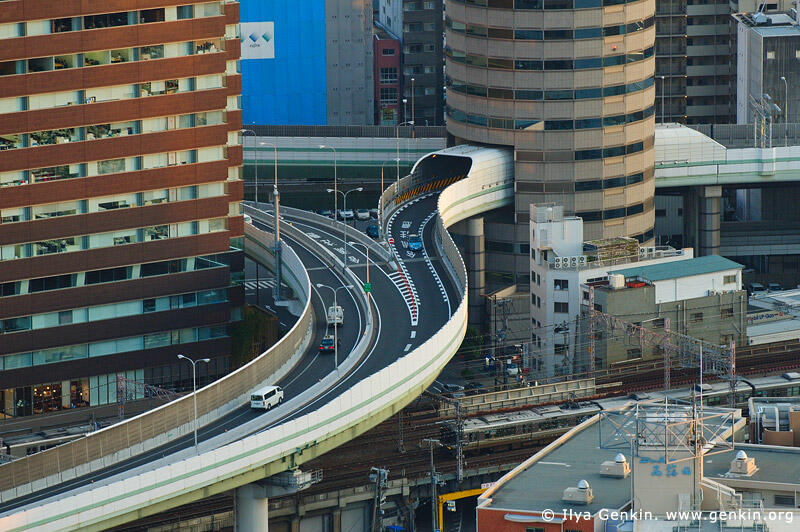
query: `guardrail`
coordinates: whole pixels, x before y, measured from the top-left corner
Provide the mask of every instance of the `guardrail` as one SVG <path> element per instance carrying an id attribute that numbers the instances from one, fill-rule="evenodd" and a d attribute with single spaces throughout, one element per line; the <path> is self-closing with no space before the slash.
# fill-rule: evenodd
<path id="1" fill-rule="evenodd" d="M 104 468 L 155 448 L 191 432 L 193 428 L 193 394 L 187 394 L 181 398 L 119 423 L 92 433 L 75 441 L 0 466 L 0 501 L 7 501 Z M 197 391 L 198 426 L 203 426 L 248 402 L 251 391 L 280 369 L 299 350 L 304 350 L 310 340 L 313 323 L 313 310 L 310 296 L 310 279 L 301 261 L 293 251 L 289 250 L 281 256 L 284 268 L 298 280 L 297 297 L 305 300 L 303 311 L 295 324 L 286 335 L 268 350 L 241 368 Z"/>
<path id="2" fill-rule="evenodd" d="M 244 438 L 156 469 L 88 489 L 83 493 L 58 499 L 0 519 L 0 529 L 12 531 L 35 527 L 70 529 L 116 525 L 204 497 L 240 486 L 297 466 L 368 430 L 410 402 L 429 386 L 457 350 L 467 330 L 467 274 L 462 258 L 446 229 L 446 223 L 438 218 L 436 241 L 460 287 L 461 301 L 453 314 L 437 333 L 418 347 L 381 370 L 362 380 L 313 412 Z M 397 191 L 390 187 L 380 201 L 390 202 Z M 439 208 L 444 207 L 440 196 Z"/>

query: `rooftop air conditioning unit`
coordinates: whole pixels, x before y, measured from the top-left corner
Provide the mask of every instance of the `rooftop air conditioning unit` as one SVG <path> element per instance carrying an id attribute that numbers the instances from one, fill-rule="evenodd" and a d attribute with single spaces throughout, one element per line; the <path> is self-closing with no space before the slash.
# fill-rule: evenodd
<path id="1" fill-rule="evenodd" d="M 630 465 L 623 454 L 619 452 L 613 461 L 604 461 L 601 465 L 601 469 L 600 473 L 602 476 L 618 478 L 627 478 L 630 474 L 631 470 Z"/>
<path id="2" fill-rule="evenodd" d="M 578 264 L 583 266 L 587 264 L 587 260 L 586 256 L 583 255 L 578 258 Z"/>
<path id="3" fill-rule="evenodd" d="M 570 257 L 570 266 L 575 267 L 577 267 L 578 261 L 578 257 L 576 256 L 572 256 L 574 257 Z"/>
<path id="4" fill-rule="evenodd" d="M 586 480 L 579 480 L 577 487 L 569 487 L 564 490 L 562 497 L 562 501 L 573 504 L 580 505 L 586 505 L 591 503 L 594 499 L 592 490 L 589 484 Z"/>
<path id="5" fill-rule="evenodd" d="M 562 258 L 560 257 L 555 257 L 554 262 L 554 268 L 557 269 L 561 269 L 562 267 Z"/>

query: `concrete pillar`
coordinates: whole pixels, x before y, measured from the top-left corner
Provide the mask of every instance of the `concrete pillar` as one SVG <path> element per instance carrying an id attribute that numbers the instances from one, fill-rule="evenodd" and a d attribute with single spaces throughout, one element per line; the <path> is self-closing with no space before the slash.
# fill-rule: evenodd
<path id="1" fill-rule="evenodd" d="M 61 382 L 61 405 L 63 409 L 69 409 L 71 406 L 71 381 L 67 380 Z"/>
<path id="2" fill-rule="evenodd" d="M 266 488 L 257 484 L 248 484 L 235 489 L 234 504 L 235 532 L 268 532 L 268 499 L 266 495 Z"/>
<path id="3" fill-rule="evenodd" d="M 720 246 L 721 206 L 722 186 L 700 186 L 698 191 L 699 193 L 698 226 L 698 235 L 697 256 L 703 256 L 719 254 Z"/>
<path id="4" fill-rule="evenodd" d="M 465 253 L 464 258 L 467 271 L 469 289 L 468 294 L 468 320 L 470 325 L 480 326 L 484 323 L 485 305 L 483 294 L 485 294 L 485 252 L 484 219 L 480 217 L 465 219 L 464 226 Z"/>
<path id="5" fill-rule="evenodd" d="M 5 390 L 4 397 L 4 410 L 7 415 L 11 416 L 15 414 L 14 405 L 14 388 L 9 389 Z"/>
<path id="6" fill-rule="evenodd" d="M 342 532 L 342 527 L 341 523 L 342 519 L 342 508 L 340 507 L 334 510 L 332 514 L 332 522 L 333 532 Z"/>
<path id="7" fill-rule="evenodd" d="M 697 230 L 698 226 L 697 203 L 697 187 L 690 187 L 683 193 L 683 247 L 691 247 L 697 250 L 698 240 Z"/>

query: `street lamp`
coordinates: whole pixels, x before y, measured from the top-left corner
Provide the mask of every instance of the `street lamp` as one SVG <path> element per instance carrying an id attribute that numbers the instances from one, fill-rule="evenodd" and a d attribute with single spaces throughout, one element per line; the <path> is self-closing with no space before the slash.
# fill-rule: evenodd
<path id="1" fill-rule="evenodd" d="M 412 126 L 414 125 L 413 121 L 405 121 L 396 125 L 396 179 L 396 193 L 399 188 L 399 134 L 399 128 L 404 125 L 409 124 Z M 404 98 L 404 110 L 406 100 Z M 404 119 L 405 117 L 405 111 L 404 113 Z"/>
<path id="2" fill-rule="evenodd" d="M 280 227 L 280 195 L 278 191 L 278 152 L 276 144 L 264 141 L 258 144 L 273 147 L 274 169 L 274 181 L 273 196 L 275 219 L 274 247 L 276 270 L 275 301 L 281 301 L 281 284 L 282 280 L 281 269 Z M 258 182 L 256 178 L 256 204 L 258 201 Z"/>
<path id="3" fill-rule="evenodd" d="M 412 117 L 411 122 L 413 126 L 415 119 L 415 79 L 413 76 L 411 79 L 412 88 L 411 92 L 412 112 Z M 414 132 L 412 127 L 412 136 L 414 136 Z"/>
<path id="4" fill-rule="evenodd" d="M 194 360 L 179 353 L 176 358 L 186 360 L 192 364 L 193 378 L 193 391 L 194 413 L 193 427 L 194 431 L 194 445 L 197 453 L 198 440 L 197 431 L 197 407 L 196 392 L 197 394 L 196 385 L 196 364 L 200 362 L 208 363 L 211 359 L 207 358 Z"/>
<path id="5" fill-rule="evenodd" d="M 334 188 L 333 190 L 338 192 L 337 178 L 337 153 L 335 148 L 331 146 L 319 145 L 319 149 L 332 149 L 334 156 Z M 334 221 L 338 215 L 338 193 L 335 193 L 334 196 L 335 199 L 334 204 Z"/>
<path id="6" fill-rule="evenodd" d="M 358 242 L 352 242 L 348 245 L 355 246 L 361 246 L 365 249 L 366 261 L 366 282 L 369 286 L 370 282 L 369 267 L 369 246 L 366 244 Z"/>
<path id="7" fill-rule="evenodd" d="M 357 187 L 344 192 L 333 189 L 327 189 L 328 194 L 329 193 L 333 192 L 336 197 L 339 193 L 343 195 L 343 213 L 347 211 L 346 206 L 346 200 L 347 196 L 352 192 L 357 191 L 363 191 L 363 187 Z M 344 256 L 343 260 L 345 269 L 347 266 L 347 222 L 343 214 L 342 218 L 344 223 Z"/>
<path id="8" fill-rule="evenodd" d="M 247 132 L 252 133 L 253 137 L 253 145 L 252 149 L 254 153 L 255 169 L 255 195 L 254 199 L 257 204 L 258 199 L 257 196 L 258 172 L 259 164 L 255 146 L 256 140 L 256 134 L 254 130 L 245 128 L 241 130 L 244 137 Z"/>
<path id="9" fill-rule="evenodd" d="M 384 207 L 382 199 L 382 195 L 384 191 L 384 170 L 385 164 L 392 161 L 385 161 L 381 166 L 381 183 L 379 199 L 379 235 L 381 240 L 385 240 L 383 225 L 384 221 Z M 399 175 L 399 157 L 393 160 L 397 163 L 398 170 L 398 177 Z"/>
<path id="10" fill-rule="evenodd" d="M 785 77 L 781 75 L 780 80 L 784 82 L 785 88 L 784 115 L 785 113 L 785 146 L 789 147 L 788 146 L 788 121 L 789 111 L 788 88 L 788 82 Z"/>
<path id="11" fill-rule="evenodd" d="M 352 289 L 354 285 L 345 285 L 335 288 L 325 284 L 317 283 L 317 288 L 326 288 L 330 289 L 333 293 L 334 299 L 334 307 L 338 307 L 337 298 L 337 294 L 339 290 L 344 289 Z M 335 364 L 335 369 L 338 370 L 338 328 L 336 324 L 334 318 L 334 342 Z M 323 305 L 324 307 L 324 300 Z"/>

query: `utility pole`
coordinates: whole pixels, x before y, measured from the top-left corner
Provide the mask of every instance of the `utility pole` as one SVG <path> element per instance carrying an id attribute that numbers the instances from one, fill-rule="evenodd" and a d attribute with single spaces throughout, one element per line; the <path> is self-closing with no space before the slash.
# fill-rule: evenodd
<path id="1" fill-rule="evenodd" d="M 401 409 L 398 415 L 398 451 L 401 453 L 405 453 L 404 440 L 404 428 L 403 423 L 404 413 L 404 409 Z"/>
<path id="2" fill-rule="evenodd" d="M 431 529 L 437 532 L 442 532 L 438 529 L 437 510 L 437 500 L 436 487 L 439 477 L 438 473 L 435 471 L 433 451 L 434 444 L 441 446 L 441 442 L 437 439 L 426 438 L 422 440 L 424 443 L 428 443 L 430 447 L 430 460 L 431 492 Z"/>
<path id="3" fill-rule="evenodd" d="M 594 333 L 594 321 L 593 314 L 595 310 L 594 303 L 594 291 L 593 287 L 589 287 L 589 312 L 590 316 L 589 325 L 589 339 L 590 343 L 589 350 L 589 369 L 590 377 L 594 377 L 595 369 L 595 351 L 596 349 Z"/>
<path id="4" fill-rule="evenodd" d="M 382 528 L 381 524 L 382 522 L 383 510 L 380 508 L 384 501 L 383 489 L 386 485 L 388 476 L 388 469 L 372 467 L 369 479 L 375 483 L 375 490 L 372 525 L 371 530 L 379 532 Z"/>

